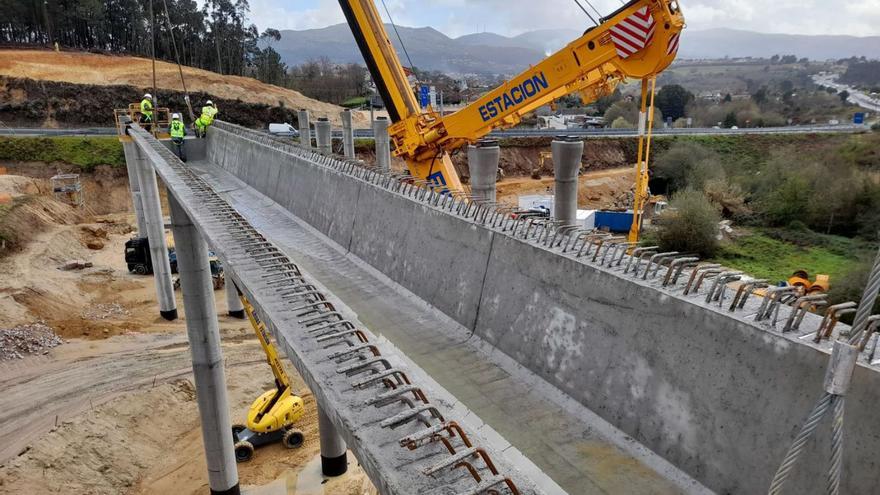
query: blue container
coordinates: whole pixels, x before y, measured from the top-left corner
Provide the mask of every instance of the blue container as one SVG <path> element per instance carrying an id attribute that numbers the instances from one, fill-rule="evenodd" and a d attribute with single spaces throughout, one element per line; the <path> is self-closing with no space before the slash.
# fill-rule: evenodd
<path id="1" fill-rule="evenodd" d="M 861 112 L 859 112 L 854 114 L 853 121 L 854 124 L 859 125 L 864 124 L 865 120 L 865 113 Z"/>
<path id="2" fill-rule="evenodd" d="M 595 219 L 595 225 L 597 229 L 607 229 L 612 232 L 618 233 L 629 232 L 633 222 L 633 213 L 631 210 L 626 212 L 604 211 L 597 211 Z"/>

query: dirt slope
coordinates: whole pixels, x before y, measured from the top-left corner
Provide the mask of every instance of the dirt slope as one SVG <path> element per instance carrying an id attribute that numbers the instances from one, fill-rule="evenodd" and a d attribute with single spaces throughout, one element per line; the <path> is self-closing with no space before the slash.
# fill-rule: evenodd
<path id="1" fill-rule="evenodd" d="M 152 87 L 152 76 L 151 61 L 145 58 L 101 55 L 85 53 L 1 49 L 0 54 L 0 75 L 38 80 L 105 86 L 118 85 L 129 85 L 141 88 Z M 204 92 L 219 98 L 241 100 L 245 102 L 279 106 L 279 102 L 289 109 L 308 109 L 313 116 L 339 120 L 340 107 L 308 98 L 295 91 L 263 83 L 251 78 L 235 76 L 225 76 L 213 72 L 187 67 L 183 68 L 189 92 Z M 157 61 L 157 86 L 162 89 L 182 91 L 177 65 Z"/>

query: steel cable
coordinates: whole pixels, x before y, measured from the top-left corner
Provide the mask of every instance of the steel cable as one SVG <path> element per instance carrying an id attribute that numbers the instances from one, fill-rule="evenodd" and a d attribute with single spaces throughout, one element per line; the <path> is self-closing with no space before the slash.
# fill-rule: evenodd
<path id="1" fill-rule="evenodd" d="M 803 453 L 805 445 L 817 428 L 819 423 L 830 407 L 832 400 L 832 395 L 826 392 L 816 404 L 799 433 L 792 444 L 780 466 L 775 474 L 768 493 L 770 495 L 776 495 L 780 494 L 783 486 L 797 462 Z"/>
<path id="2" fill-rule="evenodd" d="M 840 486 L 842 468 L 843 442 L 844 408 L 845 410 L 845 396 L 835 396 L 832 399 L 834 410 L 832 422 L 832 449 L 831 462 L 829 467 L 827 491 L 828 495 L 838 495 Z"/>

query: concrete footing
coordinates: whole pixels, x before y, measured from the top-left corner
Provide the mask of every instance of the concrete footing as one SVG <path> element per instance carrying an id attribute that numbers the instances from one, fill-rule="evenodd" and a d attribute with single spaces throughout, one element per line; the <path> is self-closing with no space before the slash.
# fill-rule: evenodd
<path id="1" fill-rule="evenodd" d="M 554 217 L 565 225 L 575 225 L 577 217 L 578 185 L 578 173 L 580 168 L 584 145 L 583 141 L 574 137 L 557 137 L 551 144 L 554 166 L 555 182 Z"/>
<path id="2" fill-rule="evenodd" d="M 234 282 L 230 277 L 225 282 L 225 287 L 227 304 L 228 316 L 240 319 L 245 319 L 246 317 L 245 311 Z"/>
<path id="3" fill-rule="evenodd" d="M 298 110 L 298 125 L 300 145 L 304 148 L 308 149 L 312 149 L 311 142 L 311 135 L 309 115 L 308 110 Z"/>
<path id="4" fill-rule="evenodd" d="M 319 405 L 318 412 L 321 459 L 322 463 L 322 473 L 326 476 L 338 476 L 347 472 L 347 447 L 345 442 L 336 427 L 325 413 Z"/>
<path id="5" fill-rule="evenodd" d="M 355 159 L 354 136 L 352 122 L 352 115 L 350 109 L 345 109 L 341 114 L 343 129 L 343 153 L 346 159 Z"/>
<path id="6" fill-rule="evenodd" d="M 332 130 L 330 121 L 325 117 L 321 117 L 315 122 L 316 138 L 316 143 L 318 152 L 323 155 L 328 156 L 332 155 L 332 136 L 331 134 Z"/>
<path id="7" fill-rule="evenodd" d="M 207 463 L 209 487 L 212 494 L 240 494 L 239 483 L 231 432 L 231 425 L 219 329 L 214 301 L 213 287 L 208 254 L 205 243 L 185 212 L 170 193 L 168 199 L 171 210 L 172 223 L 186 317 L 187 334 L 191 352 L 197 401 L 201 420 L 202 433 Z"/>
<path id="8" fill-rule="evenodd" d="M 391 159 L 390 150 L 390 138 L 388 132 L 389 122 L 387 118 L 379 116 L 372 124 L 376 149 L 376 165 L 379 170 L 390 170 Z"/>
<path id="9" fill-rule="evenodd" d="M 500 156 L 500 148 L 496 140 L 479 140 L 476 145 L 472 145 L 468 146 L 468 163 L 470 175 L 470 182 L 472 194 L 478 198 L 483 200 L 492 202 L 496 201 L 496 183 L 498 167 Z"/>
<path id="10" fill-rule="evenodd" d="M 135 166 L 141 191 L 141 199 L 143 207 L 146 233 L 149 240 L 150 252 L 160 313 L 163 318 L 170 321 L 178 317 L 172 279 L 163 219 L 157 180 L 153 167 L 143 155 L 140 150 L 135 150 Z"/>

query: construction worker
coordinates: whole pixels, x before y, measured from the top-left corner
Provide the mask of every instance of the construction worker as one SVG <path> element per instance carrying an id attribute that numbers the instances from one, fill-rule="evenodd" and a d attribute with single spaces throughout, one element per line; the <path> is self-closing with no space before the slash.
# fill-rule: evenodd
<path id="1" fill-rule="evenodd" d="M 214 103 L 210 100 L 208 100 L 203 108 L 200 117 L 195 121 L 196 135 L 200 137 L 205 137 L 207 128 L 212 124 L 216 115 L 219 111 Z"/>
<path id="2" fill-rule="evenodd" d="M 183 162 L 187 162 L 184 146 L 184 138 L 186 134 L 184 122 L 183 124 L 179 113 L 174 113 L 172 116 L 172 120 L 170 124 L 170 134 L 172 142 L 175 146 L 175 150 L 178 156 Z"/>
<path id="3" fill-rule="evenodd" d="M 140 121 L 143 125 L 145 129 L 149 132 L 151 129 L 153 121 L 153 110 L 152 97 L 150 93 L 146 93 L 140 103 L 140 113 L 141 117 Z"/>

